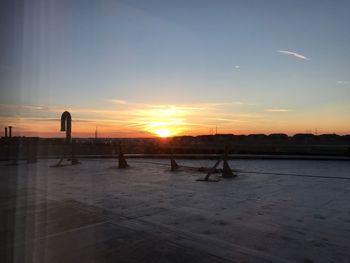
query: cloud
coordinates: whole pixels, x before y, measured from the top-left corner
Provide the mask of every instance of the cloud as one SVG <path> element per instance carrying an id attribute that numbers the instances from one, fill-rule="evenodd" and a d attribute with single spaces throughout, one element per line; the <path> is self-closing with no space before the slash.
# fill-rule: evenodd
<path id="1" fill-rule="evenodd" d="M 239 65 L 235 65 L 235 67 L 234 65 L 235 69 L 240 69 L 242 67 Z"/>
<path id="2" fill-rule="evenodd" d="M 44 111 L 48 111 L 49 109 L 48 107 L 39 105 L 27 105 L 9 104 L 0 104 L 0 109 L 20 110 L 29 110 Z"/>
<path id="3" fill-rule="evenodd" d="M 277 52 L 288 55 L 291 55 L 300 59 L 306 60 L 310 60 L 310 59 L 303 55 L 298 53 L 284 50 L 277 50 Z"/>
<path id="4" fill-rule="evenodd" d="M 289 109 L 279 108 L 269 108 L 271 109 L 266 109 L 263 111 L 270 112 L 289 112 L 290 110 Z"/>
<path id="5" fill-rule="evenodd" d="M 106 100 L 114 103 L 117 104 L 127 104 L 127 102 L 123 100 L 117 99 L 108 99 Z"/>
<path id="6" fill-rule="evenodd" d="M 337 81 L 337 84 L 350 84 L 350 81 L 344 80 L 341 80 Z"/>

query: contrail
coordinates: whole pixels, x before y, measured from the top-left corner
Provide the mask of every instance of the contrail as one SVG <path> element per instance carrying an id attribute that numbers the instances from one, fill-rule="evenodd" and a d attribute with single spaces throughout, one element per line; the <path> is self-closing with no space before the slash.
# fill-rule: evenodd
<path id="1" fill-rule="evenodd" d="M 277 52 L 284 54 L 291 55 L 298 58 L 305 60 L 311 60 L 305 56 L 298 53 L 289 51 L 281 50 L 277 50 Z"/>

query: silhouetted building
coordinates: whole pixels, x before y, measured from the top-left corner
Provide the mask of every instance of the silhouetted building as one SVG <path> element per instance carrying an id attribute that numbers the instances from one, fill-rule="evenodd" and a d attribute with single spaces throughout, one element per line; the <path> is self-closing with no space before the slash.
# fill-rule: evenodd
<path id="1" fill-rule="evenodd" d="M 298 133 L 300 134 L 295 134 L 293 137 L 293 139 L 306 142 L 307 140 L 308 142 L 311 141 L 315 140 L 316 136 L 313 134 L 307 133 L 303 134 L 305 133 Z"/>
<path id="2" fill-rule="evenodd" d="M 317 136 L 319 137 L 321 141 L 331 142 L 338 141 L 340 138 L 340 136 L 336 134 L 324 134 Z"/>
<path id="3" fill-rule="evenodd" d="M 279 133 L 274 133 L 276 134 L 272 134 L 268 135 L 269 140 L 270 139 L 277 140 L 281 141 L 286 140 L 289 138 L 287 134 Z"/>

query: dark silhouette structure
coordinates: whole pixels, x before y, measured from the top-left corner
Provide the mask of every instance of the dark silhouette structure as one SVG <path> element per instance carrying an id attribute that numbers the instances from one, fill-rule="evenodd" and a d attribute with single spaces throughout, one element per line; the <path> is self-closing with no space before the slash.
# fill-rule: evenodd
<path id="1" fill-rule="evenodd" d="M 71 142 L 71 124 L 72 120 L 71 115 L 68 111 L 64 111 L 61 116 L 61 131 L 66 131 L 66 142 L 69 143 Z"/>
<path id="2" fill-rule="evenodd" d="M 69 148 L 71 156 L 67 161 L 71 161 L 72 166 L 73 165 L 79 164 L 79 162 L 75 154 L 75 141 L 71 139 L 72 120 L 71 115 L 68 111 L 64 111 L 61 116 L 61 131 L 66 131 L 66 137 L 64 149 L 64 152 L 69 152 Z M 55 167 L 63 166 L 62 165 L 62 163 L 64 159 L 64 153 L 63 156 Z"/>
<path id="3" fill-rule="evenodd" d="M 174 150 L 172 146 L 171 150 L 170 159 L 171 167 L 171 171 L 175 171 L 178 170 L 179 167 L 175 159 L 174 158 Z"/>
<path id="4" fill-rule="evenodd" d="M 129 167 L 129 166 L 123 154 L 122 150 L 121 143 L 119 143 L 119 148 L 118 163 L 118 167 L 119 169 L 123 169 Z"/>
<path id="5" fill-rule="evenodd" d="M 5 127 L 5 138 L 9 137 L 8 136 L 7 127 Z"/>
<path id="6" fill-rule="evenodd" d="M 7 127 L 9 128 L 9 138 L 12 138 L 12 126 Z"/>
<path id="7" fill-rule="evenodd" d="M 223 164 L 222 177 L 226 178 L 230 177 L 234 177 L 237 175 L 233 174 L 233 173 L 227 161 L 228 157 L 228 146 L 226 146 L 224 151 L 223 160 Z"/>
<path id="8" fill-rule="evenodd" d="M 71 164 L 74 165 L 78 164 L 80 163 L 78 159 L 76 157 L 75 141 L 76 140 L 72 140 L 71 145 Z"/>
<path id="9" fill-rule="evenodd" d="M 171 156 L 171 161 L 170 159 L 171 163 L 171 171 L 175 171 L 178 170 L 179 167 L 172 154 Z"/>
<path id="10" fill-rule="evenodd" d="M 221 162 L 223 162 L 222 177 L 225 178 L 229 178 L 236 177 L 236 176 L 232 171 L 227 161 L 228 157 L 228 153 L 229 151 L 228 146 L 225 146 L 224 153 L 222 156 L 208 172 L 204 179 L 199 179 L 196 181 L 205 181 L 216 182 L 219 180 L 217 179 L 210 179 L 210 176 L 217 171 L 217 168 Z"/>

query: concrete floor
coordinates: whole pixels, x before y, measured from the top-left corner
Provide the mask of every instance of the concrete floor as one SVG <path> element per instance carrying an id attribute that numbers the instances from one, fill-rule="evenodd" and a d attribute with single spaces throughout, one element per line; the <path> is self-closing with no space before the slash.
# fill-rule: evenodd
<path id="1" fill-rule="evenodd" d="M 37 163 L 12 166 L 1 162 L 0 189 L 0 262 L 205 262 L 350 262 L 350 180 L 240 173 L 236 179 L 226 179 L 216 183 L 196 182 L 203 174 L 186 170 L 171 173 L 168 167 L 144 162 L 166 162 L 166 160 L 130 160 L 131 167 L 124 170 L 115 169 L 115 160 L 82 160 L 80 165 L 56 168 L 50 167 L 58 160 L 41 160 Z M 259 171 L 350 177 L 350 163 L 345 161 L 307 161 L 233 160 L 230 165 L 242 171 Z M 198 166 L 211 165 L 216 161 L 198 161 L 184 160 L 179 163 Z"/>

